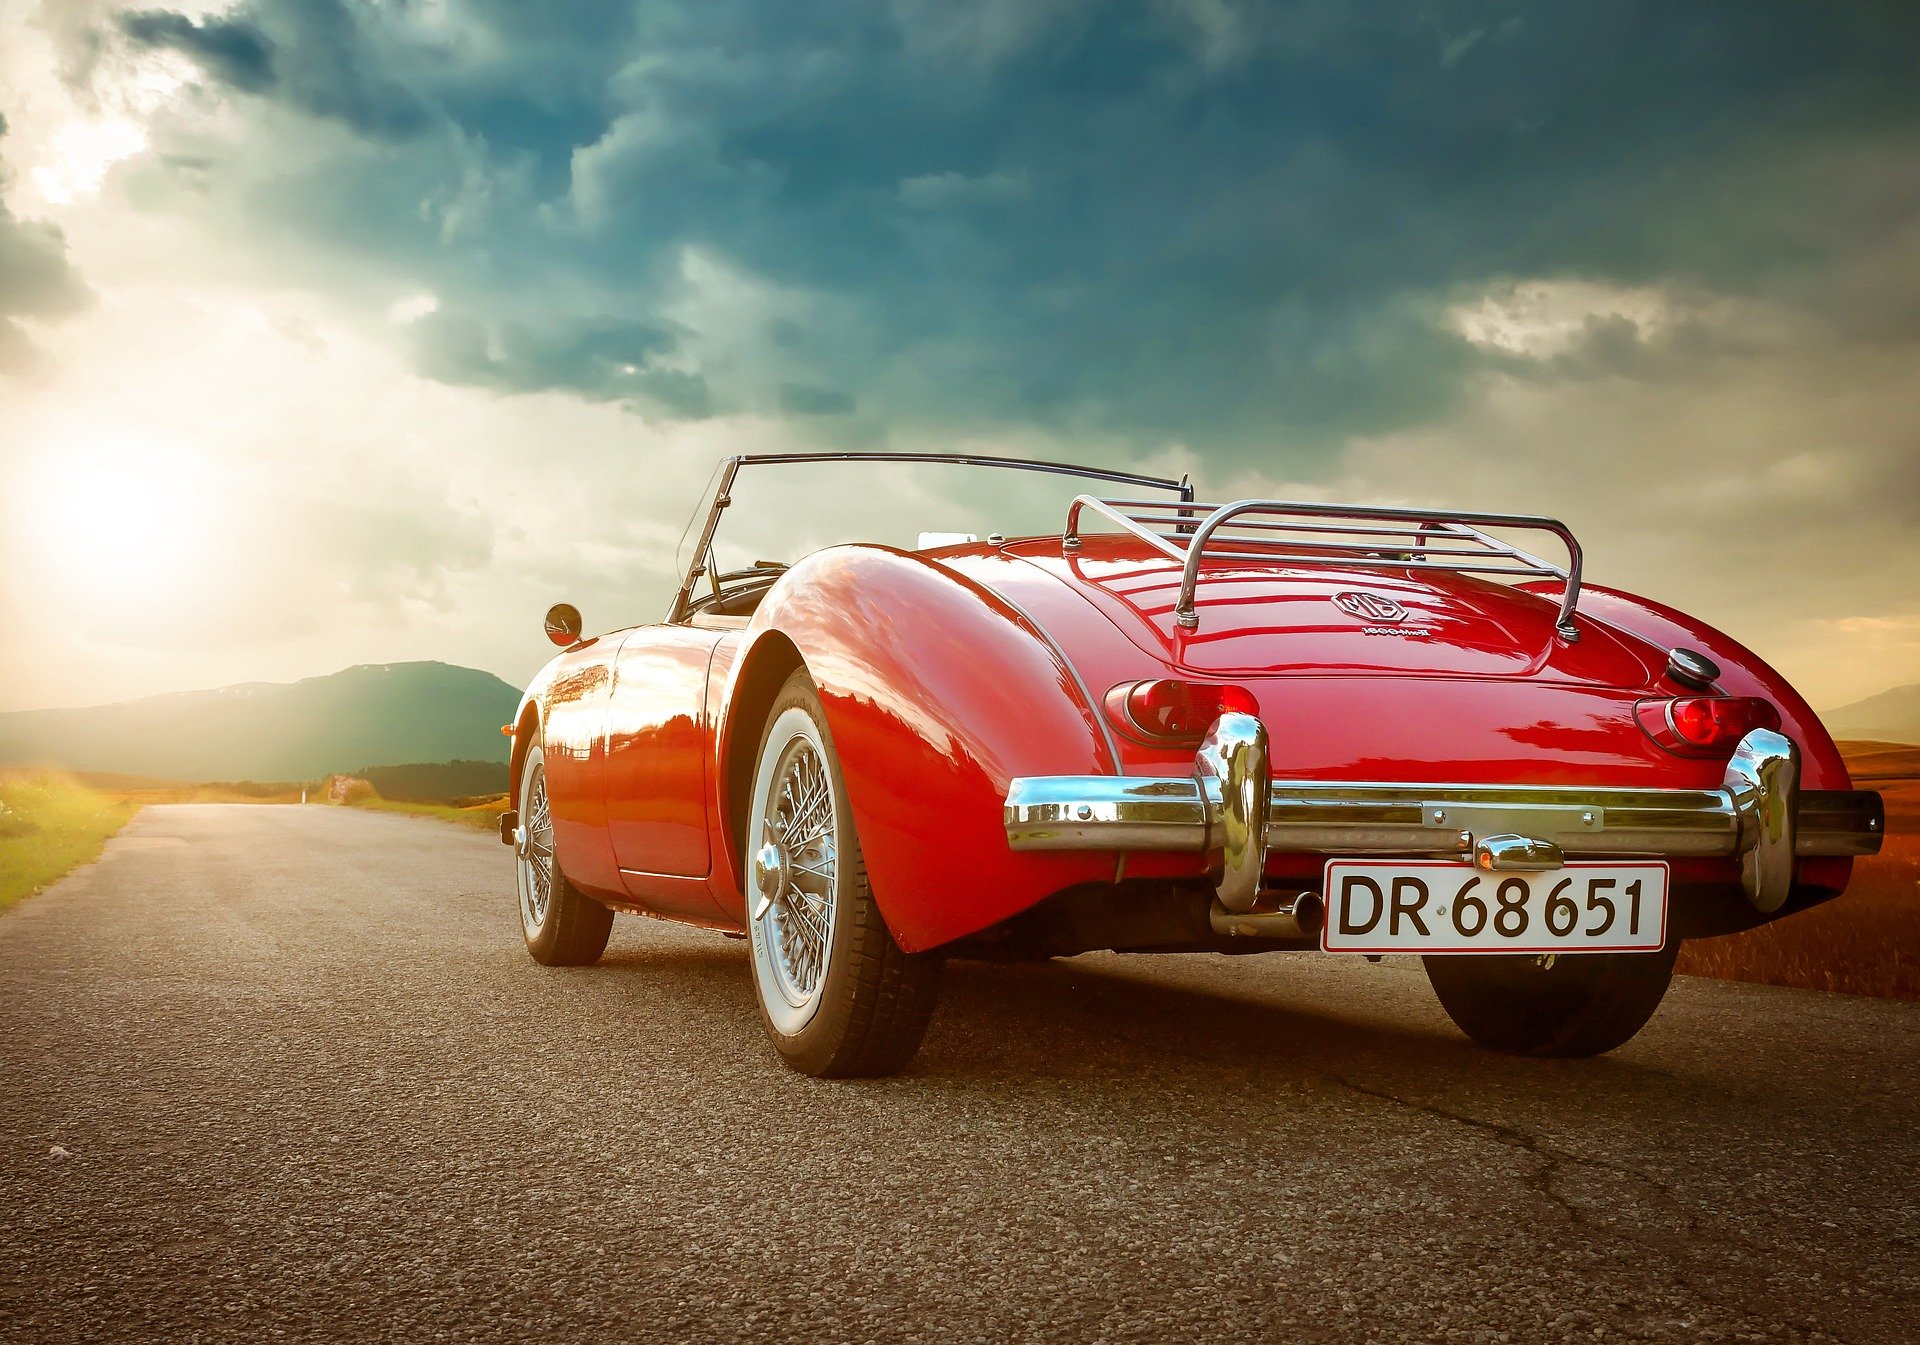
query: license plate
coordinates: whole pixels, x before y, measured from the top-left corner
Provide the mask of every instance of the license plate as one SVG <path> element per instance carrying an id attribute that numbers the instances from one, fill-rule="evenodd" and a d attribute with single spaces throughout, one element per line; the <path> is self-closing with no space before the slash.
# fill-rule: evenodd
<path id="1" fill-rule="evenodd" d="M 1466 864 L 1442 861 L 1331 860 L 1325 870 L 1326 915 L 1321 946 L 1328 952 L 1449 954 L 1657 951 L 1665 942 L 1669 866 L 1663 862 L 1612 863 L 1577 861 L 1543 872 L 1484 872 Z"/>

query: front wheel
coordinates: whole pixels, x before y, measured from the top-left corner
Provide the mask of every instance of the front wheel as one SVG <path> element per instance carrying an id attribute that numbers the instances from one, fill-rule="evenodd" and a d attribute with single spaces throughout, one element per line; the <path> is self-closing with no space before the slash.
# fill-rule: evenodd
<path id="1" fill-rule="evenodd" d="M 904 1067 L 922 1041 L 936 998 L 944 959 L 937 953 L 905 954 L 887 930 L 869 886 L 840 768 L 817 694 L 803 669 L 791 676 L 772 706 L 756 768 L 746 845 L 747 900 L 754 984 L 764 1026 L 783 1061 L 799 1072 L 824 1077 L 870 1077 L 891 1074 Z"/>
<path id="2" fill-rule="evenodd" d="M 1589 1057 L 1609 1051 L 1631 1039 L 1651 1018 L 1670 984 L 1678 948 L 1677 939 L 1658 952 L 1571 954 L 1544 957 L 1509 955 L 1427 956 L 1422 960 L 1442 1008 L 1467 1036 L 1489 1049 L 1538 1057 Z"/>
<path id="3" fill-rule="evenodd" d="M 610 933 L 614 912 L 569 883 L 558 864 L 554 844 L 553 818 L 542 749 L 535 745 L 523 765 L 517 802 L 519 823 L 515 846 L 519 914 L 528 951 L 536 961 L 548 966 L 581 966 L 594 964 L 604 952 Z"/>

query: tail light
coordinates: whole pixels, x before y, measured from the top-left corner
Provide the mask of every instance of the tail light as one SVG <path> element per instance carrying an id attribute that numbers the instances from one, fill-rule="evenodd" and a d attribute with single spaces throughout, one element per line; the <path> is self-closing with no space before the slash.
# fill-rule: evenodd
<path id="1" fill-rule="evenodd" d="M 1198 743 L 1221 713 L 1233 712 L 1258 714 L 1258 704 L 1251 692 L 1239 686 L 1195 683 L 1172 679 L 1157 679 L 1118 684 L 1104 698 L 1109 716 L 1130 736 L 1153 743 Z"/>
<path id="2" fill-rule="evenodd" d="M 1693 757 L 1729 757 L 1740 739 L 1755 728 L 1779 729 L 1779 714 L 1772 704 L 1758 697 L 1701 696 L 1672 699 L 1646 699 L 1638 703 L 1635 714 L 1643 730 L 1663 748 L 1678 755 Z"/>

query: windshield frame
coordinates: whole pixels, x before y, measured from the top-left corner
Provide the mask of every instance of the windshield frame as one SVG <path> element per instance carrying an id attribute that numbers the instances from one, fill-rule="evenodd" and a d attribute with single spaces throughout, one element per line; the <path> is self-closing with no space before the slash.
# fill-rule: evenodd
<path id="1" fill-rule="evenodd" d="M 1175 479 L 1120 470 L 1046 460 L 971 454 L 914 453 L 869 451 L 731 455 L 722 462 L 704 525 L 665 622 L 683 625 L 699 606 L 692 595 L 702 578 L 709 579 L 716 598 L 723 594 L 719 584 L 724 577 L 716 573 L 712 546 L 722 516 L 732 502 L 731 491 L 741 466 L 756 464 L 844 463 L 853 462 L 924 463 L 989 467 L 1037 472 L 1175 492 L 1182 502 L 1192 502 L 1195 493 L 1187 473 Z"/>

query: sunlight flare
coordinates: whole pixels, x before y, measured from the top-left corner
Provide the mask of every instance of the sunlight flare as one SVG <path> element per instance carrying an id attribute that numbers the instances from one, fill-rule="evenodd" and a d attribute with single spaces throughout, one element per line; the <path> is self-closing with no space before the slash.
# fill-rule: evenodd
<path id="1" fill-rule="evenodd" d="M 14 501 L 15 529 L 31 567 L 80 616 L 110 617 L 137 608 L 149 614 L 154 605 L 174 606 L 201 566 L 212 559 L 207 530 L 210 520 L 208 474 L 190 452 L 137 438 L 105 436 L 54 446 L 23 462 Z"/>

